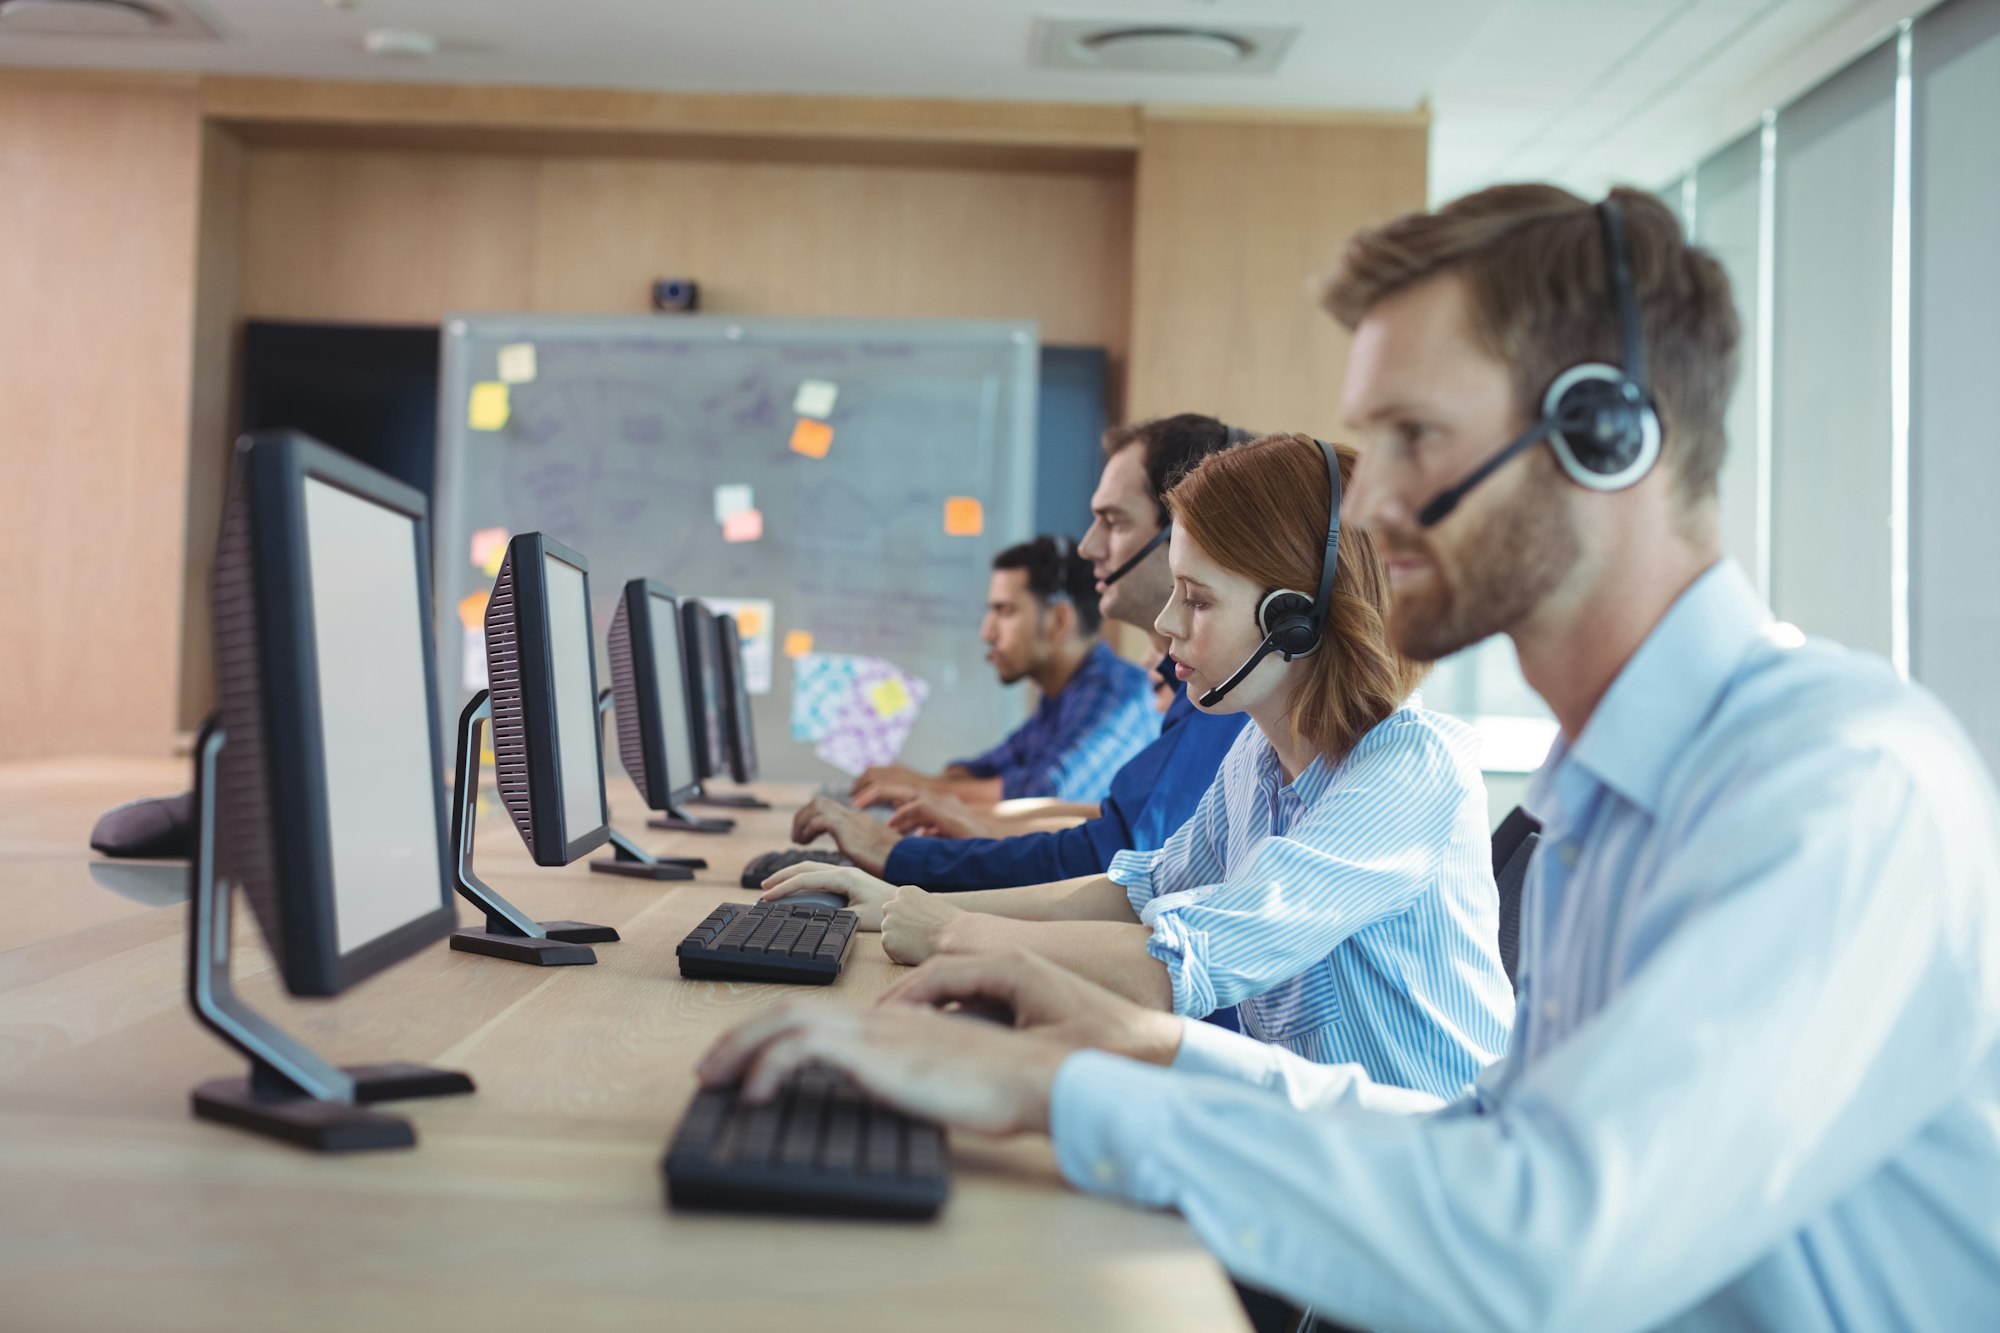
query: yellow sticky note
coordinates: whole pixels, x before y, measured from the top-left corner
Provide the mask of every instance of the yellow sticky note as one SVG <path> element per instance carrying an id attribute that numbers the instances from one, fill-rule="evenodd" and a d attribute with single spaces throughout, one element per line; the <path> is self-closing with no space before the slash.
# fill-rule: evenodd
<path id="1" fill-rule="evenodd" d="M 481 627 L 489 599 L 489 590 L 482 589 L 463 598 L 458 604 L 458 610 L 463 626 L 467 629 L 476 629 Z"/>
<path id="2" fill-rule="evenodd" d="M 764 629 L 761 610 L 753 607 L 742 607 L 735 613 L 740 636 L 746 640 L 756 638 Z"/>
<path id="3" fill-rule="evenodd" d="M 505 427 L 511 415 L 509 387 L 505 382 L 485 381 L 473 385 L 468 406 L 468 424 L 471 429 L 481 431 L 497 431 Z"/>
<path id="4" fill-rule="evenodd" d="M 946 534 L 952 536 L 977 536 L 983 531 L 983 507 L 978 498 L 955 496 L 946 498 L 944 509 L 943 526 Z"/>
<path id="5" fill-rule="evenodd" d="M 910 696 L 900 679 L 892 676 L 871 687 L 867 692 L 871 703 L 880 717 L 886 718 L 894 716 L 904 710 L 911 702 Z"/>
<path id="6" fill-rule="evenodd" d="M 518 343 L 505 346 L 499 349 L 497 361 L 500 380 L 508 384 L 533 382 L 537 376 L 536 348 L 532 343 Z"/>
<path id="7" fill-rule="evenodd" d="M 753 508 L 740 511 L 730 516 L 721 527 L 724 541 L 734 543 L 760 541 L 763 531 L 763 521 L 761 511 Z"/>
<path id="8" fill-rule="evenodd" d="M 784 654 L 789 658 L 797 658 L 812 653 L 814 644 L 814 637 L 810 631 L 794 629 L 786 634 L 783 647 Z"/>
<path id="9" fill-rule="evenodd" d="M 789 444 L 793 451 L 815 459 L 825 458 L 833 441 L 834 432 L 831 426 L 823 422 L 801 417 L 797 422 Z"/>
<path id="10" fill-rule="evenodd" d="M 490 577 L 497 573 L 509 539 L 509 533 L 504 527 L 478 529 L 470 535 L 470 558 L 473 566 L 482 570 Z"/>

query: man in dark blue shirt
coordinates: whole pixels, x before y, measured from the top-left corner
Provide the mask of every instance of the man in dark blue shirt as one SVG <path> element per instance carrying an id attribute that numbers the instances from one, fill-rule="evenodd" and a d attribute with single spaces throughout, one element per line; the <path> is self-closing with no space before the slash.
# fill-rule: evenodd
<path id="1" fill-rule="evenodd" d="M 1244 714 L 1208 715 L 1195 709 L 1164 658 L 1165 644 L 1152 627 L 1172 588 L 1165 546 L 1167 515 L 1162 498 L 1179 476 L 1207 455 L 1241 437 L 1212 417 L 1185 414 L 1113 429 L 1105 435 L 1106 464 L 1092 503 L 1094 522 L 1076 550 L 1094 566 L 1103 614 L 1143 629 L 1163 656 L 1159 674 L 1175 694 L 1156 739 L 1115 773 L 1098 816 L 1066 829 L 999 838 L 904 837 L 868 814 L 821 797 L 809 802 L 795 818 L 794 838 L 803 844 L 826 832 L 861 868 L 898 884 L 915 884 L 934 891 L 960 891 L 1043 883 L 1104 872 L 1117 851 L 1157 849 L 1191 815 L 1243 724 Z"/>

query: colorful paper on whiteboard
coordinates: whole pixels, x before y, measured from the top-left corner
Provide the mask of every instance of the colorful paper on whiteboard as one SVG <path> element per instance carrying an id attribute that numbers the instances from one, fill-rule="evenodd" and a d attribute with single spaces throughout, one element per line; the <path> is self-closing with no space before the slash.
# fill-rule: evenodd
<path id="1" fill-rule="evenodd" d="M 895 761 L 916 720 L 929 690 L 926 683 L 890 663 L 874 658 L 861 658 L 845 701 L 815 745 L 816 756 L 853 776 L 870 767 Z M 880 700 L 900 696 L 906 705 L 891 715 L 882 714 Z"/>
<path id="2" fill-rule="evenodd" d="M 822 422 L 802 417 L 797 422 L 790 440 L 790 448 L 795 452 L 814 459 L 824 458 L 830 449 L 835 434 L 832 427 Z"/>
<path id="3" fill-rule="evenodd" d="M 943 525 L 946 536 L 978 536 L 983 530 L 983 507 L 978 498 L 956 496 L 945 499 Z"/>
<path id="4" fill-rule="evenodd" d="M 803 380 L 796 393 L 793 408 L 795 415 L 825 420 L 832 414 L 839 392 L 838 386 L 833 382 L 815 379 Z"/>
<path id="5" fill-rule="evenodd" d="M 722 534 L 725 542 L 736 543 L 754 542 L 760 540 L 763 534 L 763 519 L 760 511 L 753 508 L 739 511 L 729 516 L 722 526 Z"/>
<path id="6" fill-rule="evenodd" d="M 499 379 L 506 384 L 529 383 L 537 378 L 536 348 L 532 343 L 518 343 L 504 346 L 499 349 L 497 360 Z"/>
<path id="7" fill-rule="evenodd" d="M 814 635 L 808 630 L 795 629 L 787 632 L 784 642 L 784 655 L 788 658 L 799 658 L 811 653 L 814 646 Z"/>
<path id="8" fill-rule="evenodd" d="M 848 699 L 856 672 L 862 660 L 852 656 L 809 653 L 794 659 L 790 719 L 793 739 L 802 742 L 816 741 L 825 733 Z"/>
<path id="9" fill-rule="evenodd" d="M 490 577 L 496 576 L 504 556 L 509 537 L 507 529 L 500 527 L 476 529 L 470 537 L 470 563 Z"/>
<path id="10" fill-rule="evenodd" d="M 472 388 L 468 404 L 468 424 L 470 429 L 478 431 L 498 431 L 506 426 L 511 414 L 509 387 L 506 383 L 497 381 L 478 382 Z"/>
<path id="11" fill-rule="evenodd" d="M 726 524 L 730 518 L 736 514 L 755 508 L 754 492 L 751 484 L 721 484 L 714 488 L 713 497 L 714 518 L 717 524 Z"/>

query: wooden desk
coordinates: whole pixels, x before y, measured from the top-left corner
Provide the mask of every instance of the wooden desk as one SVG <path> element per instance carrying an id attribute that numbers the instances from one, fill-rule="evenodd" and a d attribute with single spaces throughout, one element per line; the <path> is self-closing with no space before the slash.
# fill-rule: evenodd
<path id="1" fill-rule="evenodd" d="M 0 1327 L 10 1330 L 433 1329 L 1033 1328 L 1242 1329 L 1244 1321 L 1222 1273 L 1181 1220 L 1088 1199 L 1062 1184 L 1046 1142 L 954 1138 L 955 1194 L 940 1223 L 919 1225 L 678 1215 L 664 1209 L 657 1159 L 693 1088 L 691 1066 L 715 1033 L 781 998 L 866 1004 L 894 977 L 874 935 L 861 936 L 842 977 L 829 989 L 681 981 L 673 948 L 717 900 L 749 900 L 734 879 L 750 853 L 782 845 L 797 787 L 763 786 L 780 810 L 742 813 L 736 834 L 706 837 L 649 831 L 628 783 L 612 790 L 617 824 L 650 850 L 706 855 L 713 867 L 679 886 L 533 866 L 497 803 L 480 820 L 481 875 L 531 913 L 614 924 L 624 936 L 592 966 L 541 970 L 434 947 L 334 1001 L 287 998 L 252 923 L 238 910 L 235 982 L 248 1001 L 337 1064 L 400 1058 L 469 1071 L 480 1087 L 471 1097 L 392 1104 L 418 1127 L 416 1150 L 324 1158 L 190 1118 L 187 1091 L 200 1080 L 241 1070 L 239 1058 L 195 1024 L 184 999 L 185 907 L 138 903 L 94 882 L 85 836 L 97 813 L 118 801 L 186 786 L 185 762 L 74 761 L 0 765 Z"/>

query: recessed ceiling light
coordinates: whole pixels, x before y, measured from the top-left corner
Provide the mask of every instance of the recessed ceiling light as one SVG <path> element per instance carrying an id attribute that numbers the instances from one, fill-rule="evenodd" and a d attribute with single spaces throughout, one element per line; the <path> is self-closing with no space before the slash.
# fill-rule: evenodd
<path id="1" fill-rule="evenodd" d="M 367 31 L 363 40 L 364 47 L 370 54 L 389 57 L 416 58 L 427 58 L 436 54 L 439 48 L 438 39 L 432 34 L 410 30 L 380 28 Z"/>
<path id="2" fill-rule="evenodd" d="M 1158 23 L 1136 24 L 1129 18 L 1036 17 L 1030 46 L 1037 62 L 1061 68 L 1160 74 L 1267 74 L 1275 70 L 1298 32 L 1297 25 L 1228 22 L 1191 25 Z"/>
<path id="3" fill-rule="evenodd" d="M 0 0 L 0 28 L 10 33 L 29 32 L 56 35 L 87 35 L 134 36 L 150 33 L 166 25 L 165 17 L 149 6 L 134 0 Z"/>

